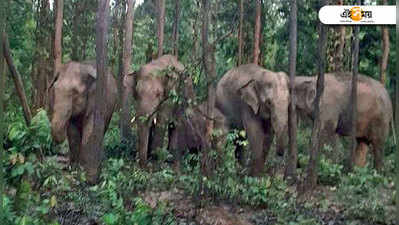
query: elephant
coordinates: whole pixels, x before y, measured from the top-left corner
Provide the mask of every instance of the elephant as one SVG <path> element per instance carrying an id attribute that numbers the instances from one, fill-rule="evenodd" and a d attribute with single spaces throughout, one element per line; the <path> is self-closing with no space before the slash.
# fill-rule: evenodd
<path id="1" fill-rule="evenodd" d="M 139 160 L 140 166 L 145 167 L 149 151 L 163 146 L 164 139 L 169 123 L 173 122 L 177 113 L 178 107 L 176 103 L 171 102 L 170 93 L 178 89 L 179 82 L 183 81 L 187 86 L 191 86 L 191 78 L 184 78 L 179 77 L 184 70 L 184 66 L 179 62 L 175 56 L 171 55 L 164 55 L 141 67 L 134 77 L 126 81 L 127 85 L 133 86 L 133 94 L 135 99 L 136 117 L 138 136 L 138 142 Z M 184 95 L 193 95 L 190 90 Z"/>
<path id="2" fill-rule="evenodd" d="M 207 101 L 197 106 L 189 107 L 185 109 L 185 115 L 178 115 L 178 120 L 174 128 L 170 130 L 169 137 L 169 150 L 174 153 L 175 159 L 175 166 L 178 170 L 181 160 L 183 151 L 197 152 L 205 148 L 210 147 L 205 143 L 206 129 L 206 124 L 207 118 L 206 113 Z M 215 146 L 216 150 L 221 150 L 225 145 L 227 138 L 228 129 L 225 116 L 217 109 L 215 107 L 213 120 L 214 122 L 214 131 L 216 131 Z"/>
<path id="3" fill-rule="evenodd" d="M 273 72 L 265 69 L 255 64 L 246 64 L 229 70 L 220 80 L 217 85 L 216 92 L 216 107 L 222 112 L 226 119 L 229 128 L 245 129 L 249 143 L 249 149 L 252 155 L 251 162 L 250 175 L 255 176 L 259 176 L 264 170 L 264 166 L 268 151 L 273 141 L 274 135 L 279 139 L 284 135 L 288 124 L 288 111 L 289 99 L 288 78 L 285 72 Z"/>
<path id="4" fill-rule="evenodd" d="M 388 92 L 381 83 L 367 76 L 359 74 L 357 85 L 357 109 L 356 132 L 357 148 L 355 152 L 355 165 L 362 167 L 366 165 L 366 158 L 368 145 L 373 146 L 374 162 L 375 169 L 380 169 L 383 165 L 382 157 L 383 153 L 383 146 L 389 133 L 389 126 L 392 119 L 392 104 Z M 323 133 L 331 134 L 337 134 L 341 136 L 351 136 L 351 76 L 351 72 L 341 72 L 339 73 L 329 73 L 325 74 L 325 78 L 324 91 L 321 99 L 320 108 L 320 116 Z M 296 107 L 297 111 L 313 119 L 314 108 L 313 104 L 316 94 L 316 87 L 317 77 L 308 77 L 300 76 L 295 78 Z"/>
<path id="5" fill-rule="evenodd" d="M 61 143 L 68 137 L 70 156 L 70 160 L 71 164 L 78 163 L 83 166 L 87 173 L 87 178 L 89 182 L 95 183 L 98 177 L 99 164 L 102 157 L 102 152 L 90 152 L 87 147 L 89 139 L 93 133 L 95 98 L 96 81 L 97 77 L 96 66 L 95 62 L 77 62 L 71 61 L 61 66 L 49 88 L 50 98 L 51 133 L 53 138 L 56 143 Z M 109 70 L 106 74 L 106 98 L 103 103 L 106 110 L 104 116 L 105 132 L 111 119 L 113 113 L 116 107 L 117 93 L 117 88 L 116 81 Z"/>

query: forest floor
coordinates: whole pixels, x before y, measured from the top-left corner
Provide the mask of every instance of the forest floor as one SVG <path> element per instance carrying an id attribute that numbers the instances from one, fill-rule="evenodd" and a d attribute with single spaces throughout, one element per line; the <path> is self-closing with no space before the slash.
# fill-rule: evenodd
<path id="1" fill-rule="evenodd" d="M 133 197 L 142 199 L 145 205 L 154 210 L 151 215 L 156 215 L 155 211 L 159 208 L 165 208 L 169 216 L 174 218 L 175 223 L 152 222 L 148 223 L 138 221 L 137 225 L 154 224 L 200 225 L 239 225 L 308 224 L 332 225 L 359 224 L 365 225 L 384 224 L 393 224 L 393 216 L 389 218 L 385 215 L 394 215 L 395 210 L 391 200 L 393 187 L 391 183 L 386 186 L 378 186 L 378 189 L 369 194 L 380 193 L 380 202 L 375 202 L 376 206 L 364 209 L 359 208 L 359 212 L 365 209 L 366 213 L 382 214 L 377 210 L 381 210 L 380 205 L 384 205 L 382 218 L 373 219 L 377 216 L 370 215 L 372 219 L 366 217 L 362 217 L 362 212 L 355 216 L 351 215 L 353 209 L 348 209 L 348 202 L 342 202 L 346 199 L 338 196 L 341 194 L 338 185 L 325 185 L 319 184 L 311 194 L 298 195 L 296 186 L 287 186 L 286 193 L 294 196 L 296 204 L 288 209 L 292 222 L 288 223 L 289 219 L 284 218 L 287 214 L 282 213 L 280 216 L 277 209 L 268 207 L 266 203 L 255 206 L 240 203 L 232 199 L 220 198 L 211 194 L 188 193 L 184 188 L 176 184 L 170 185 L 166 188 L 161 186 L 163 181 L 160 181 L 159 187 L 154 188 L 150 185 L 138 191 L 131 191 L 123 201 L 127 211 L 134 211 L 135 206 L 133 202 Z M 59 221 L 61 225 L 72 224 L 85 224 L 89 225 L 102 224 L 113 224 L 104 222 L 103 206 L 99 205 L 104 203 L 98 199 L 93 201 L 92 199 L 88 205 L 89 209 L 80 207 L 74 208 L 74 202 L 65 202 L 55 209 Z M 273 172 L 282 173 L 282 168 L 274 168 Z M 375 201 L 375 196 L 370 196 L 370 201 Z M 357 203 L 353 202 L 354 207 L 357 204 L 362 205 L 366 202 Z M 107 188 L 104 182 L 101 188 Z M 90 190 L 84 194 L 90 196 Z M 347 201 L 354 201 L 348 197 Z M 281 174 L 275 174 L 275 176 L 281 176 Z M 287 210 L 283 206 L 281 210 Z M 98 211 L 93 213 L 97 207 Z M 355 193 L 360 190 L 354 190 Z M 287 197 L 287 206 L 289 201 Z M 72 222 L 70 218 L 74 218 Z M 348 192 L 349 195 L 353 194 Z"/>

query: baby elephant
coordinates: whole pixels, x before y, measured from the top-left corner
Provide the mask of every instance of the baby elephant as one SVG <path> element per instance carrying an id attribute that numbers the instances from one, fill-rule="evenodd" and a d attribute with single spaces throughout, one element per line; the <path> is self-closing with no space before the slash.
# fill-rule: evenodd
<path id="1" fill-rule="evenodd" d="M 51 130 L 53 138 L 57 143 L 61 143 L 68 137 L 70 152 L 70 159 L 71 163 L 79 163 L 84 167 L 87 173 L 87 178 L 89 182 L 93 183 L 97 180 L 100 161 L 102 156 L 102 152 L 90 152 L 90 148 L 86 146 L 93 132 L 95 97 L 96 81 L 97 77 L 96 66 L 95 62 L 80 63 L 72 61 L 63 65 L 60 69 L 49 89 L 50 95 Z M 112 74 L 108 71 L 106 74 L 106 99 L 98 104 L 105 104 L 106 111 L 104 116 L 105 132 L 109 123 L 116 106 L 117 90 L 116 82 Z"/>
<path id="2" fill-rule="evenodd" d="M 206 143 L 206 123 L 207 119 L 206 112 L 207 103 L 205 102 L 198 106 L 190 107 L 185 110 L 185 116 L 179 115 L 178 119 L 174 128 L 170 130 L 169 135 L 169 150 L 174 154 L 175 160 L 175 167 L 179 168 L 183 152 L 188 150 L 197 152 L 205 148 L 209 147 L 209 143 Z M 221 150 L 224 146 L 226 142 L 226 137 L 228 132 L 228 128 L 226 123 L 226 119 L 222 113 L 216 108 L 214 108 L 214 129 L 216 138 L 215 142 L 216 146 L 215 145 L 216 150 Z"/>

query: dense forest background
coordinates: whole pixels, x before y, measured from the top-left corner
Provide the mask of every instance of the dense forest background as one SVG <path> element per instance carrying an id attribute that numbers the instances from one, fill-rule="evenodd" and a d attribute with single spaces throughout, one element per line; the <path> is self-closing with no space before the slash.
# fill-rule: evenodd
<path id="1" fill-rule="evenodd" d="M 395 198 L 394 183 L 396 138 L 391 134 L 386 143 L 384 156 L 385 166 L 381 172 L 375 171 L 370 164 L 364 168 L 357 168 L 352 172 L 345 171 L 343 160 L 348 155 L 349 141 L 343 138 L 335 148 L 325 146 L 318 165 L 318 185 L 311 196 L 301 195 L 293 185 L 286 183 L 280 174 L 284 159 L 275 158 L 271 152 L 268 159 L 268 175 L 261 178 L 247 177 L 235 160 L 234 151 L 237 136 L 242 136 L 238 144 L 244 148 L 248 143 L 245 139 L 245 132 L 236 130 L 229 133 L 225 157 L 212 178 L 204 178 L 201 173 L 199 163 L 200 156 L 193 154 L 186 155 L 182 174 L 176 174 L 167 163 L 170 154 L 166 151 L 157 152 L 159 161 L 151 171 L 139 169 L 133 158 L 136 154 L 135 126 L 129 141 L 122 141 L 120 129 L 121 110 L 116 111 L 104 139 L 105 159 L 100 183 L 93 186 L 86 186 L 84 174 L 77 169 L 68 167 L 65 163 L 67 144 L 56 146 L 52 141 L 47 113 L 48 107 L 47 89 L 53 77 L 55 29 L 55 4 L 48 0 L 12 0 L 5 5 L 6 19 L 6 31 L 14 65 L 21 77 L 33 119 L 28 126 L 25 121 L 23 108 L 12 78 L 8 69 L 5 83 L 4 114 L 6 128 L 5 139 L 5 152 L 2 156 L 6 196 L 0 200 L 4 210 L 0 212 L 1 224 L 229 224 L 395 224 Z M 255 1 L 243 1 L 242 45 L 241 56 L 238 38 L 240 19 L 240 0 L 211 0 L 209 40 L 214 48 L 216 75 L 216 81 L 233 67 L 253 61 L 254 37 L 257 12 Z M 186 67 L 192 77 L 199 102 L 207 98 L 209 81 L 201 63 L 203 52 L 201 35 L 203 19 L 201 12 L 202 0 L 166 0 L 163 54 L 175 54 Z M 270 70 L 289 72 L 289 31 L 290 1 L 272 0 L 262 0 L 260 6 L 259 65 Z M 96 33 L 95 26 L 98 0 L 63 0 L 62 62 L 92 60 L 96 58 Z M 389 53 L 385 79 L 380 75 L 383 52 L 383 26 L 360 26 L 359 73 L 383 81 L 394 103 L 399 101 L 395 99 L 396 71 L 396 34 L 393 26 L 386 26 L 389 38 Z M 131 73 L 158 56 L 158 5 L 156 0 L 135 0 L 132 36 Z M 318 74 L 318 45 L 320 29 L 317 12 L 319 1 L 297 0 L 297 53 L 296 74 L 309 76 Z M 123 57 L 127 0 L 113 0 L 111 5 L 108 33 L 108 61 L 120 88 L 123 78 Z M 326 54 L 326 72 L 332 72 L 340 68 L 345 71 L 352 71 L 353 26 L 346 26 L 344 33 L 341 26 L 329 26 Z M 308 153 L 311 130 L 305 122 L 299 123 L 297 140 L 299 155 L 298 175 L 303 176 L 309 158 Z M 338 1 L 330 0 L 329 4 L 354 4 L 351 0 Z M 367 0 L 363 4 L 377 4 L 375 0 Z M 394 0 L 377 2 L 394 5 Z M 135 114 L 135 108 L 130 108 L 131 119 Z M 339 47 L 343 54 L 339 56 Z"/>

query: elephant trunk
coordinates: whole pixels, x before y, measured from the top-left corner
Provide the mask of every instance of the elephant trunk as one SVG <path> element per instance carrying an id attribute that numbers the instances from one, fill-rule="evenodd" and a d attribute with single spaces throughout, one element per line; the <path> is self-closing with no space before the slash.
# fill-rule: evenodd
<path id="1" fill-rule="evenodd" d="M 56 143 L 60 143 L 64 142 L 67 136 L 67 130 L 72 114 L 72 105 L 71 101 L 62 101 L 60 102 L 56 102 L 54 106 L 53 106 L 51 122 L 51 132 L 53 139 Z"/>
<path id="2" fill-rule="evenodd" d="M 273 109 L 271 113 L 271 121 L 274 132 L 275 133 L 278 140 L 280 140 L 286 136 L 287 136 L 287 132 L 288 122 L 288 103 L 283 105 L 281 101 L 279 105 L 278 103 Z"/>
<path id="3" fill-rule="evenodd" d="M 63 142 L 64 141 L 65 141 L 67 135 L 65 134 L 67 133 L 66 130 L 67 130 L 66 125 L 66 121 L 61 121 L 54 119 L 51 122 L 51 133 L 54 141 L 58 144 Z"/>

